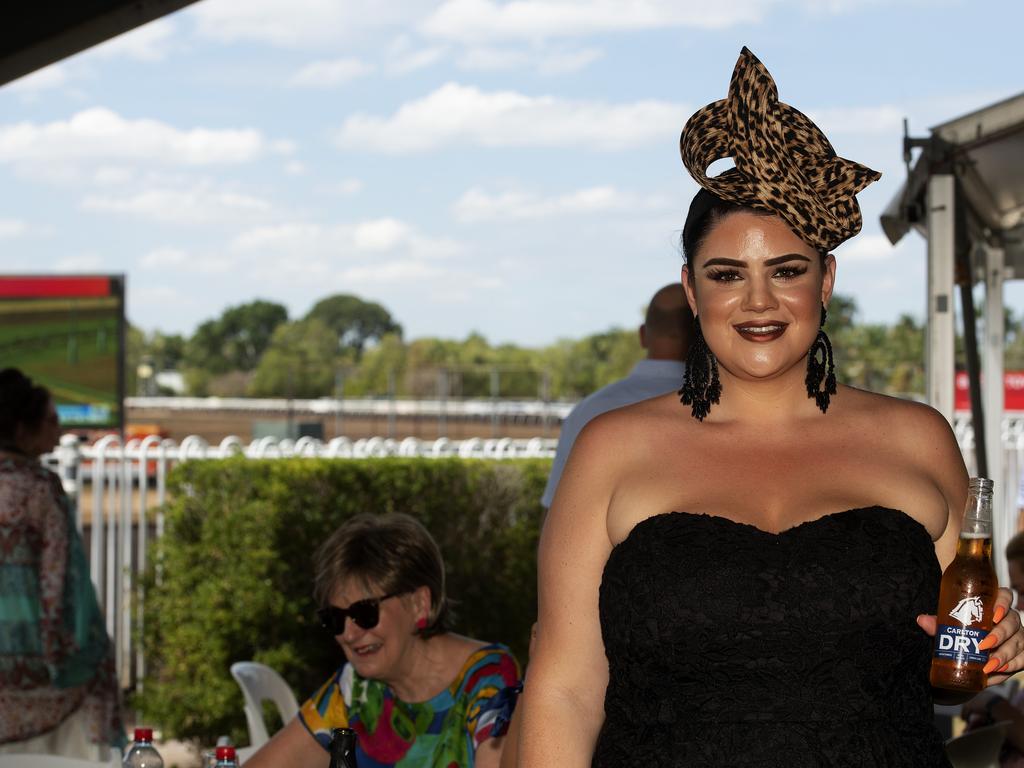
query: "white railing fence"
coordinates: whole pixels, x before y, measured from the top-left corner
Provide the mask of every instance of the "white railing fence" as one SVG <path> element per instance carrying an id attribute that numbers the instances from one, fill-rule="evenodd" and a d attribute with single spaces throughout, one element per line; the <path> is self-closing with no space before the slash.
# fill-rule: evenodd
<path id="1" fill-rule="evenodd" d="M 400 440 L 378 437 L 356 440 L 340 437 L 325 443 L 308 437 L 295 440 L 264 438 L 245 444 L 233 435 L 212 446 L 197 436 L 186 437 L 180 444 L 154 436 L 122 443 L 116 436 L 105 436 L 93 445 L 81 446 L 74 435 L 65 435 L 58 449 L 43 460 L 59 473 L 70 496 L 77 502 L 79 530 L 88 521 L 90 572 L 106 616 L 108 630 L 115 643 L 118 674 L 124 688 L 139 684 L 146 669 L 138 639 L 142 628 L 142 603 L 134 589 L 145 570 L 149 541 L 163 535 L 162 505 L 166 499 L 166 480 L 169 469 L 180 462 L 243 455 L 250 458 L 274 459 L 295 457 L 357 459 L 392 456 L 441 458 L 450 457 L 491 459 L 553 457 L 557 440 L 544 438 L 518 439 L 509 438 L 423 441 L 412 437 Z M 994 479 L 1005 487 L 1003 510 L 996 510 L 996 540 L 1004 543 L 1016 532 L 1018 495 L 1024 464 L 1024 417 L 1012 416 L 1003 420 L 1004 477 Z M 969 418 L 957 418 L 953 427 L 968 468 L 974 473 L 974 437 Z"/>
<path id="2" fill-rule="evenodd" d="M 188 436 L 179 443 L 153 436 L 123 444 L 117 436 L 105 436 L 92 445 L 82 446 L 74 435 L 64 435 L 58 448 L 42 460 L 59 474 L 76 507 L 79 531 L 88 530 L 90 570 L 115 648 L 117 672 L 123 688 L 137 685 L 146 673 L 139 637 L 142 629 L 142 596 L 135 592 L 138 580 L 145 571 L 149 539 L 162 537 L 164 524 L 161 508 L 167 497 L 166 480 L 169 468 L 184 461 L 223 458 L 240 455 L 255 459 L 306 458 L 362 459 L 395 456 L 401 457 L 505 459 L 553 457 L 557 440 L 541 438 L 521 439 L 509 438 L 423 441 L 415 438 L 396 440 L 377 437 L 356 440 L 340 437 L 326 443 L 306 437 L 294 441 L 263 438 L 246 445 L 237 437 L 228 437 L 213 447 L 197 436 Z"/>

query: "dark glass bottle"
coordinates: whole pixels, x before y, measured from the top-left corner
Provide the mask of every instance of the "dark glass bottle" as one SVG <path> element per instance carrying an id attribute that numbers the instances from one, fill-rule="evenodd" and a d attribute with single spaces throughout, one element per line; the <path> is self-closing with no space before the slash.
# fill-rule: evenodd
<path id="1" fill-rule="evenodd" d="M 969 494 L 955 559 L 947 568 L 942 577 L 937 615 L 937 631 L 929 681 L 933 687 L 975 694 L 986 686 L 988 675 L 983 671 L 990 655 L 977 647 L 993 627 L 995 602 L 998 589 L 998 581 L 992 562 L 992 508 L 993 482 L 984 478 L 970 478 Z"/>
<path id="2" fill-rule="evenodd" d="M 332 738 L 330 746 L 330 768 L 358 768 L 356 756 L 357 733 L 351 728 L 334 728 L 332 732 Z"/>

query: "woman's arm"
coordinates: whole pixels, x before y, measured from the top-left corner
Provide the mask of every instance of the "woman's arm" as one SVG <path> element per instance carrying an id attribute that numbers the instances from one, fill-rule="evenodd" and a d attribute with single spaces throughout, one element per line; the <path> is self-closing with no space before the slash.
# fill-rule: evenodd
<path id="1" fill-rule="evenodd" d="M 485 741 L 476 749 L 474 764 L 476 768 L 500 768 L 502 761 L 503 748 L 508 737 L 504 737 L 492 738 Z"/>
<path id="2" fill-rule="evenodd" d="M 948 511 L 947 523 L 944 531 L 935 542 L 936 556 L 944 572 L 955 556 L 967 498 L 968 473 L 951 427 L 938 413 L 929 408 L 917 411 L 923 418 L 903 432 L 914 439 L 917 453 L 926 467 L 930 468 L 935 484 L 942 492 Z M 1011 609 L 1012 593 L 1004 587 L 998 590 L 994 614 L 997 623 L 980 647 L 989 651 L 988 684 L 993 685 L 1000 683 L 1024 668 L 1024 635 L 1021 631 L 1021 619 L 1017 611 Z M 935 634 L 937 621 L 934 615 L 918 616 L 918 622 L 930 636 Z"/>
<path id="3" fill-rule="evenodd" d="M 614 476 L 612 461 L 608 458 L 623 447 L 603 417 L 585 427 L 574 445 L 542 531 L 538 556 L 539 602 L 537 635 L 526 684 L 518 746 L 518 768 L 569 768 L 589 766 L 604 717 L 604 696 L 608 680 L 608 671 L 599 619 L 599 590 L 602 573 L 611 548 L 607 530 L 607 516 Z"/>
<path id="4" fill-rule="evenodd" d="M 330 759 L 328 754 L 296 716 L 283 728 L 279 731 L 244 763 L 246 768 L 327 768 Z"/>

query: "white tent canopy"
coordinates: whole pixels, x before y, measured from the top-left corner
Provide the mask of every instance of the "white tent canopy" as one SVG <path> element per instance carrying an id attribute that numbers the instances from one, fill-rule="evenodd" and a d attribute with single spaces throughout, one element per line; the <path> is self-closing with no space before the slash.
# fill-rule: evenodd
<path id="1" fill-rule="evenodd" d="M 913 227 L 928 240 L 928 332 L 926 365 L 928 401 L 952 422 L 954 403 L 954 289 L 959 289 L 964 317 L 963 331 L 970 383 L 977 469 L 996 481 L 996 534 L 1002 542 L 1016 531 L 1015 507 L 1017 478 L 1008 476 L 1002 444 L 1002 424 L 1004 412 L 1004 281 L 1024 278 L 1024 93 L 933 127 L 927 139 L 904 138 L 904 152 L 909 159 L 912 148 L 922 149 L 906 182 L 881 216 L 883 230 L 894 245 Z M 984 339 L 977 340 L 972 287 L 980 282 L 985 286 Z"/>

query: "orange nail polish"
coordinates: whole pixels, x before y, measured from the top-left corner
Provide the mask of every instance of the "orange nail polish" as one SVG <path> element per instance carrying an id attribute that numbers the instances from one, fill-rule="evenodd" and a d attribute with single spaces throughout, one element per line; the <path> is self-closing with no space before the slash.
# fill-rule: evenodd
<path id="1" fill-rule="evenodd" d="M 998 639 L 996 635 L 990 633 L 977 645 L 978 650 L 988 650 L 998 645 Z"/>
<path id="2" fill-rule="evenodd" d="M 994 623 L 999 623 L 1006 614 L 1006 608 L 1001 605 L 997 605 L 994 611 L 993 619 Z"/>
<path id="3" fill-rule="evenodd" d="M 985 674 L 990 674 L 996 670 L 1003 663 L 999 659 L 995 657 L 991 657 L 984 667 L 983 670 Z"/>
<path id="4" fill-rule="evenodd" d="M 1004 664 L 997 670 L 997 671 L 1001 673 L 1006 671 L 1009 667 L 1009 663 L 1008 662 Z"/>

